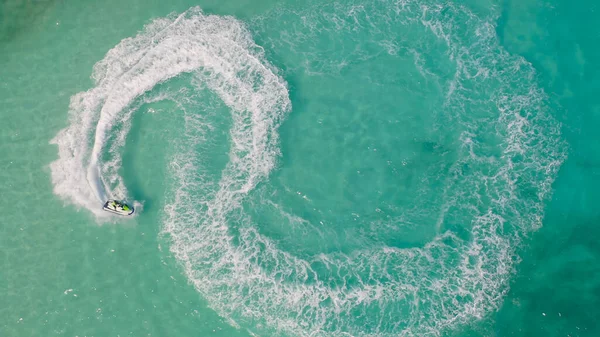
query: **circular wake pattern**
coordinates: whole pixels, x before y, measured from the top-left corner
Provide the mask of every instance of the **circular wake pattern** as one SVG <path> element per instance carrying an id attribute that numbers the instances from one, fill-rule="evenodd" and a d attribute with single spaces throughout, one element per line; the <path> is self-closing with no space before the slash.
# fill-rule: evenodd
<path id="1" fill-rule="evenodd" d="M 211 89 L 231 111 L 229 161 L 214 182 L 202 173 L 211 160 L 194 151 L 208 131 L 202 117 L 185 110 L 185 146 L 178 146 L 170 167 L 174 182 L 164 216 L 164 233 L 170 238 L 173 255 L 181 262 L 190 281 L 220 315 L 254 332 L 270 335 L 311 336 L 438 336 L 447 329 L 479 319 L 499 307 L 513 269 L 516 248 L 525 234 L 541 225 L 544 202 L 564 156 L 558 125 L 548 114 L 544 95 L 534 82 L 534 70 L 524 59 L 509 55 L 499 46 L 493 24 L 495 17 L 481 19 L 462 6 L 403 0 L 316 6 L 304 12 L 281 10 L 252 24 L 258 33 L 279 18 L 288 26 L 279 39 L 264 38 L 274 49 L 290 49 L 301 59 L 310 55 L 316 59 L 301 63 L 306 73 L 340 73 L 340 62 L 330 62 L 315 41 L 330 39 L 330 58 L 353 56 L 367 60 L 366 50 L 375 49 L 377 53 L 413 53 L 415 65 L 427 80 L 435 81 L 446 93 L 442 112 L 461 127 L 460 146 L 444 187 L 443 231 L 423 247 L 403 249 L 395 247 L 374 246 L 347 253 L 325 253 L 303 258 L 278 246 L 277 242 L 262 234 L 243 204 L 249 193 L 272 172 L 279 154 L 277 129 L 291 106 L 286 85 L 253 41 L 246 26 L 231 17 L 207 16 L 195 7 L 178 16 L 155 20 L 135 37 L 123 40 L 94 67 L 95 88 L 72 97 L 69 126 L 56 136 L 60 158 L 51 165 L 55 194 L 93 210 L 103 194 L 124 198 L 127 194 L 118 172 L 120 164 L 119 148 L 123 145 L 136 99 L 157 85 L 182 73 L 192 73 L 194 87 Z M 427 48 L 442 43 L 453 70 L 449 79 L 438 75 L 442 70 L 426 56 Z M 432 37 L 410 42 L 397 32 L 408 32 Z M 353 36 L 359 32 L 368 33 L 371 39 L 367 43 Z M 347 38 L 351 43 L 336 49 L 336 42 Z"/>
<path id="2" fill-rule="evenodd" d="M 261 48 L 255 45 L 243 24 L 231 17 L 205 16 L 198 7 L 179 15 L 155 20 L 138 36 L 126 39 L 108 52 L 104 59 L 95 65 L 93 75 L 96 85 L 93 89 L 78 94 L 72 97 L 69 111 L 70 125 L 59 133 L 52 142 L 59 145 L 59 159 L 51 164 L 52 176 L 55 193 L 67 200 L 91 210 L 99 216 L 103 214 L 97 204 L 107 198 L 126 198 L 127 194 L 124 184 L 118 173 L 121 163 L 121 157 L 118 152 L 124 144 L 132 115 L 140 104 L 135 104 L 136 99 L 157 85 L 183 73 L 192 73 L 199 81 L 217 93 L 222 100 L 236 112 L 241 124 L 232 134 L 251 131 L 270 140 L 277 138 L 272 133 L 279 116 L 290 107 L 285 82 L 275 74 L 264 59 Z M 240 138 L 234 147 L 241 153 L 253 149 L 269 152 L 270 143 L 252 143 Z M 273 164 L 273 159 L 260 157 L 261 168 L 265 173 L 269 172 Z M 149 99 L 153 101 L 170 98 L 174 94 L 167 94 Z M 264 113 L 271 113 L 276 117 L 265 120 Z M 253 124 L 262 120 L 269 125 L 258 125 Z M 105 151 L 110 138 L 112 146 Z"/>
<path id="3" fill-rule="evenodd" d="M 325 36 L 334 44 L 362 31 L 372 32 L 373 43 L 389 54 L 401 52 L 403 40 L 393 31 L 399 27 L 420 28 L 447 46 L 447 56 L 456 68 L 449 81 L 438 79 L 446 94 L 443 111 L 463 127 L 459 157 L 450 170 L 450 177 L 445 188 L 445 222 L 470 220 L 459 225 L 467 231 L 457 232 L 448 229 L 421 248 L 372 247 L 348 254 L 326 253 L 304 258 L 281 249 L 276 242 L 261 233 L 243 203 L 249 192 L 268 175 L 278 154 L 276 129 L 283 110 L 274 110 L 272 105 L 252 104 L 257 98 L 264 104 L 275 96 L 240 95 L 240 106 L 229 105 L 234 112 L 230 159 L 216 187 L 208 188 L 198 175 L 207 159 L 190 152 L 181 154 L 173 160 L 172 172 L 176 178 L 173 203 L 167 207 L 164 231 L 172 237 L 172 252 L 184 265 L 188 277 L 216 311 L 236 324 L 271 335 L 311 336 L 438 336 L 446 329 L 481 318 L 499 307 L 513 269 L 515 250 L 524 234 L 542 224 L 543 204 L 564 154 L 559 135 L 559 126 L 546 112 L 543 92 L 535 86 L 533 69 L 524 59 L 509 55 L 499 47 L 492 22 L 495 18 L 480 19 L 463 7 L 452 5 L 429 5 L 415 1 L 393 3 L 379 2 L 347 6 L 339 4 L 319 6 L 303 12 L 280 11 L 253 24 L 259 32 L 275 19 L 285 19 L 288 30 L 281 32 L 281 39 L 268 39 L 273 50 L 289 47 L 300 58 L 312 56 L 314 61 L 304 63 L 305 70 L 315 74 L 339 71 L 339 63 L 327 63 L 330 48 L 320 56 L 318 41 Z M 415 50 L 415 65 L 426 75 L 435 75 L 436 67 Z M 253 120 L 243 118 L 242 111 L 252 111 Z M 416 48 L 427 48 L 427 42 L 419 41 Z"/>

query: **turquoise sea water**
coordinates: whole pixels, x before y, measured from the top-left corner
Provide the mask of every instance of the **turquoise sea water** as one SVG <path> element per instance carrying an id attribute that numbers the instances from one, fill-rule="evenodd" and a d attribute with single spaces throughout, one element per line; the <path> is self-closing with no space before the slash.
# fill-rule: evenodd
<path id="1" fill-rule="evenodd" d="M 597 6 L 594 2 L 524 1 L 347 0 L 335 2 L 305 1 L 95 1 L 0 1 L 0 193 L 5 201 L 0 207 L 0 336 L 599 336 L 600 252 L 597 243 L 600 149 L 595 132 L 599 120 Z M 130 200 L 139 212 L 133 219 L 118 218 L 101 211 L 102 200 L 109 197 Z"/>

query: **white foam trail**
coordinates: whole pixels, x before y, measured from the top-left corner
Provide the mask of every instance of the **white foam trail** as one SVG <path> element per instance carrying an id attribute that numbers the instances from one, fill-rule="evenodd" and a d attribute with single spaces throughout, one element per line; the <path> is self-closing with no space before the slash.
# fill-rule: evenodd
<path id="1" fill-rule="evenodd" d="M 449 85 L 445 107 L 467 130 L 460 160 L 453 166 L 447 194 L 453 211 L 468 215 L 469 239 L 461 238 L 451 232 L 442 233 L 423 248 L 401 249 L 390 247 L 359 251 L 349 256 L 342 254 L 321 254 L 310 260 L 302 259 L 278 248 L 276 244 L 260 233 L 241 205 L 246 193 L 269 174 L 278 153 L 276 130 L 281 113 L 270 100 L 281 100 L 275 87 L 255 79 L 244 78 L 229 82 L 214 74 L 204 79 L 234 111 L 230 159 L 215 190 L 207 189 L 199 175 L 205 159 L 192 152 L 177 154 L 172 163 L 172 172 L 176 179 L 174 201 L 166 207 L 165 231 L 172 239 L 171 251 L 183 264 L 188 277 L 219 314 L 268 335 L 321 336 L 439 336 L 447 329 L 482 318 L 500 306 L 512 272 L 515 248 L 526 233 L 539 225 L 543 212 L 542 202 L 550 192 L 550 186 L 564 157 L 557 124 L 544 109 L 544 94 L 531 80 L 523 79 L 524 72 L 533 73 L 532 67 L 522 59 L 508 55 L 498 44 L 493 25 L 478 18 L 462 6 L 434 4 L 428 7 L 423 1 L 406 0 L 399 3 L 375 2 L 369 6 L 323 5 L 308 13 L 287 13 L 291 29 L 301 27 L 298 39 L 308 48 L 326 32 L 346 32 L 353 37 L 362 27 L 356 23 L 366 17 L 377 22 L 423 25 L 448 46 L 449 56 L 456 64 L 456 74 Z M 491 133 L 503 139 L 493 149 L 476 137 Z M 528 197 L 517 182 L 535 182 L 536 199 Z M 310 72 L 329 71 L 323 59 Z M 394 36 L 394 26 L 390 26 L 382 35 Z M 468 111 L 464 105 L 485 102 Z M 315 56 L 315 49 L 297 50 Z M 295 39 L 289 38 L 278 45 L 292 44 Z M 527 119 L 519 118 L 521 111 L 527 111 Z M 237 226 L 235 236 L 229 232 L 233 225 Z M 193 132 L 194 126 L 186 125 L 187 132 Z M 517 155 L 524 156 L 519 164 L 516 159 Z M 510 73 L 511 69 L 519 69 L 519 74 Z M 476 169 L 463 171 L 464 165 Z M 461 21 L 448 23 L 447 18 Z"/>
<path id="2" fill-rule="evenodd" d="M 290 106 L 286 85 L 267 61 L 243 24 L 231 17 L 205 16 L 198 8 L 151 23 L 136 37 L 123 40 L 94 67 L 95 88 L 71 98 L 70 125 L 53 139 L 59 146 L 59 159 L 51 164 L 55 194 L 95 212 L 98 194 L 123 195 L 127 192 L 113 184 L 122 180 L 117 173 L 119 157 L 107 164 L 101 160 L 114 123 L 127 123 L 130 117 L 129 105 L 144 92 L 182 72 L 194 72 L 194 84 L 201 83 L 216 93 L 231 110 L 233 123 L 229 161 L 215 185 L 199 173 L 207 159 L 194 152 L 199 122 L 192 115 L 186 116 L 186 135 L 191 141 L 175 155 L 170 167 L 176 181 L 172 202 L 165 207 L 164 231 L 172 240 L 171 251 L 182 264 L 190 281 L 220 315 L 266 335 L 319 336 L 438 336 L 448 328 L 480 318 L 499 307 L 512 271 L 514 250 L 523 235 L 540 224 L 543 213 L 542 202 L 547 196 L 559 165 L 564 160 L 557 123 L 543 110 L 544 96 L 531 80 L 515 80 L 511 71 L 534 72 L 524 60 L 510 56 L 499 47 L 492 25 L 459 6 L 434 4 L 429 6 L 423 1 L 404 0 L 393 4 L 378 0 L 369 6 L 323 5 L 313 12 L 297 14 L 294 22 L 309 32 L 300 37 L 309 44 L 320 37 L 322 26 L 334 33 L 373 29 L 388 41 L 395 33 L 393 24 L 383 30 L 371 22 L 422 25 L 448 45 L 449 56 L 456 64 L 456 74 L 448 87 L 446 107 L 467 130 L 460 160 L 454 165 L 447 193 L 449 212 L 461 212 L 470 216 L 468 240 L 449 232 L 442 233 L 421 249 L 378 248 L 349 254 L 321 254 L 307 261 L 282 250 L 268 238 L 261 235 L 241 206 L 246 195 L 272 171 L 279 153 L 277 127 Z M 499 159 L 476 137 L 491 131 L 502 137 Z M 495 103 L 482 106 L 481 116 L 473 116 L 463 106 L 478 101 Z M 537 198 L 525 196 L 517 182 L 530 182 Z M 243 224 L 235 236 L 230 233 L 232 223 Z M 364 27 L 355 24 L 367 16 L 372 21 Z M 319 60 L 320 71 L 327 71 L 326 60 Z M 483 195 L 469 195 L 465 191 L 482 191 Z M 446 18 L 460 18 L 456 26 Z M 126 128 L 116 137 L 123 140 Z M 478 167 L 470 172 L 462 166 Z M 467 94 L 479 94 L 474 101 Z M 431 73 L 421 64 L 424 75 Z M 292 38 L 279 43 L 293 43 Z M 387 43 L 379 43 L 387 51 Z"/>
<path id="3" fill-rule="evenodd" d="M 104 59 L 95 65 L 93 76 L 97 85 L 92 89 L 73 96 L 69 111 L 70 125 L 59 133 L 52 142 L 59 145 L 59 159 L 51 164 L 54 192 L 66 200 L 87 208 L 98 215 L 99 203 L 108 197 L 126 198 L 126 189 L 113 187 L 108 182 L 121 181 L 117 171 L 119 165 L 103 165 L 102 156 L 110 133 L 116 123 L 126 123 L 131 116 L 126 109 L 138 97 L 158 84 L 182 73 L 199 71 L 199 75 L 215 83 L 215 89 L 229 105 L 240 109 L 237 94 L 219 88 L 219 83 L 230 88 L 236 88 L 238 79 L 236 73 L 244 70 L 249 77 L 260 76 L 265 81 L 272 81 L 279 91 L 286 92 L 284 83 L 259 62 L 261 50 L 254 45 L 242 24 L 230 17 L 204 16 L 199 8 L 194 8 L 178 16 L 155 20 L 145 28 L 144 32 L 133 38 L 125 39 L 107 53 Z M 279 105 L 278 109 L 288 109 L 289 101 L 281 100 L 273 103 Z M 240 58 L 247 63 L 240 68 L 237 63 Z M 254 71 L 249 67 L 256 67 L 267 75 Z M 237 90 L 253 90 L 239 86 Z M 92 148 L 88 144 L 93 137 Z M 238 144 L 249 146 L 254 144 Z"/>

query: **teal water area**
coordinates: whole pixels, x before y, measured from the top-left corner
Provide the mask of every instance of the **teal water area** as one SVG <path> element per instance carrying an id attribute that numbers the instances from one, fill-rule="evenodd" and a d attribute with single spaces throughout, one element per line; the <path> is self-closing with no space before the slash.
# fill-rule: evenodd
<path id="1" fill-rule="evenodd" d="M 6 204 L 0 205 L 0 336 L 599 336 L 600 297 L 599 249 L 596 238 L 599 161 L 597 78 L 598 13 L 595 3 L 520 1 L 348 0 L 325 4 L 317 1 L 123 1 L 93 2 L 0 0 L 0 192 Z M 132 220 L 102 213 L 103 198 L 129 199 L 139 212 Z"/>
<path id="2" fill-rule="evenodd" d="M 502 308 L 498 314 L 498 335 L 509 335 L 594 336 L 600 334 L 597 326 L 592 323 L 599 314 L 598 305 L 600 282 L 597 264 L 600 253 L 596 239 L 597 223 L 600 214 L 595 206 L 599 197 L 598 143 L 595 131 L 599 121 L 597 90 L 598 86 L 598 40 L 597 29 L 591 22 L 597 17 L 599 8 L 596 3 L 541 2 L 535 3 L 521 3 L 513 1 L 507 3 L 498 27 L 498 33 L 509 52 L 518 53 L 528 59 L 537 69 L 542 83 L 558 106 L 556 116 L 563 124 L 563 134 L 569 145 L 569 157 L 564 164 L 554 186 L 554 197 L 548 204 L 543 227 L 530 238 L 528 247 L 524 252 L 514 282 Z"/>

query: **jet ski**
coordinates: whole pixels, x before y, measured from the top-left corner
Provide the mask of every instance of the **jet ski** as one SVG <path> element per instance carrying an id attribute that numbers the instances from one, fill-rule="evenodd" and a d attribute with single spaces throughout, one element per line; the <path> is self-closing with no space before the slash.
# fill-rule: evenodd
<path id="1" fill-rule="evenodd" d="M 134 207 L 126 204 L 126 203 L 111 199 L 111 200 L 106 201 L 106 202 L 103 207 L 103 210 L 120 215 L 127 216 L 131 216 L 134 212 Z"/>

